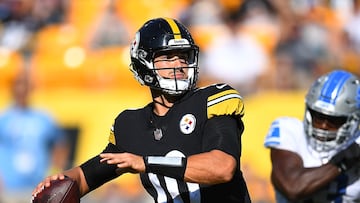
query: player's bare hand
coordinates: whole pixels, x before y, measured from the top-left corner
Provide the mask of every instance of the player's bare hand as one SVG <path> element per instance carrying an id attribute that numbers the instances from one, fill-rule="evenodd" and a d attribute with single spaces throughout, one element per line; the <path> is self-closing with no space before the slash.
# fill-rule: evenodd
<path id="1" fill-rule="evenodd" d="M 116 171 L 119 173 L 124 173 L 128 172 L 133 173 L 140 173 L 145 172 L 145 164 L 142 156 L 134 155 L 136 154 L 126 153 L 104 153 L 99 155 L 102 159 L 101 158 L 100 162 L 105 162 L 108 164 L 116 164 L 119 170 Z"/>
<path id="2" fill-rule="evenodd" d="M 32 196 L 34 197 L 39 193 L 46 187 L 48 187 L 52 184 L 50 183 L 53 179 L 54 180 L 60 179 L 61 180 L 65 178 L 64 174 L 57 174 L 53 175 L 46 177 L 43 181 L 38 184 L 34 190 L 33 189 Z"/>

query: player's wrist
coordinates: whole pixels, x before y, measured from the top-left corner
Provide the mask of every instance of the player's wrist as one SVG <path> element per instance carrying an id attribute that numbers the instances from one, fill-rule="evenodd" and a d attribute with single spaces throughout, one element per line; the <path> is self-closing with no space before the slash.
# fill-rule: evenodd
<path id="1" fill-rule="evenodd" d="M 146 173 L 152 173 L 170 177 L 177 179 L 184 179 L 184 176 L 186 168 L 187 163 L 187 159 L 183 157 L 174 157 L 154 156 L 144 156 L 145 170 Z"/>

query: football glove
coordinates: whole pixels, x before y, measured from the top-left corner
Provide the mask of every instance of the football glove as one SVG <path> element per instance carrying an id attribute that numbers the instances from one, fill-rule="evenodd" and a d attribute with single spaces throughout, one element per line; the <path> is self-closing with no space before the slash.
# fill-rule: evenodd
<path id="1" fill-rule="evenodd" d="M 330 159 L 329 163 L 330 163 L 339 167 L 340 171 L 345 171 L 349 169 L 360 162 L 360 145 L 355 142 L 350 145 L 350 146 L 343 150 L 339 152 L 334 156 Z"/>

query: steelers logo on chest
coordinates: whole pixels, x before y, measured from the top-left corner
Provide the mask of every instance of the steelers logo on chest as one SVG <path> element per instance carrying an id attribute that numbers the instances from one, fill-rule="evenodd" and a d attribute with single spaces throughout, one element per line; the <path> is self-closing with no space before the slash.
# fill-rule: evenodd
<path id="1" fill-rule="evenodd" d="M 181 118 L 179 128 L 180 126 L 180 130 L 183 134 L 187 134 L 185 135 L 192 133 L 194 131 L 196 124 L 196 119 L 194 115 L 190 114 L 186 114 Z"/>

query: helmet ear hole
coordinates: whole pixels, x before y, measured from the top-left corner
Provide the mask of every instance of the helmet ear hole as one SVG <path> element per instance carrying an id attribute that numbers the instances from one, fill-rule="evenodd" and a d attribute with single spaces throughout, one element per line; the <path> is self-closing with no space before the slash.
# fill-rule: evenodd
<path id="1" fill-rule="evenodd" d="M 153 84 L 154 83 L 156 79 L 151 75 L 145 75 L 144 78 L 145 84 Z"/>

